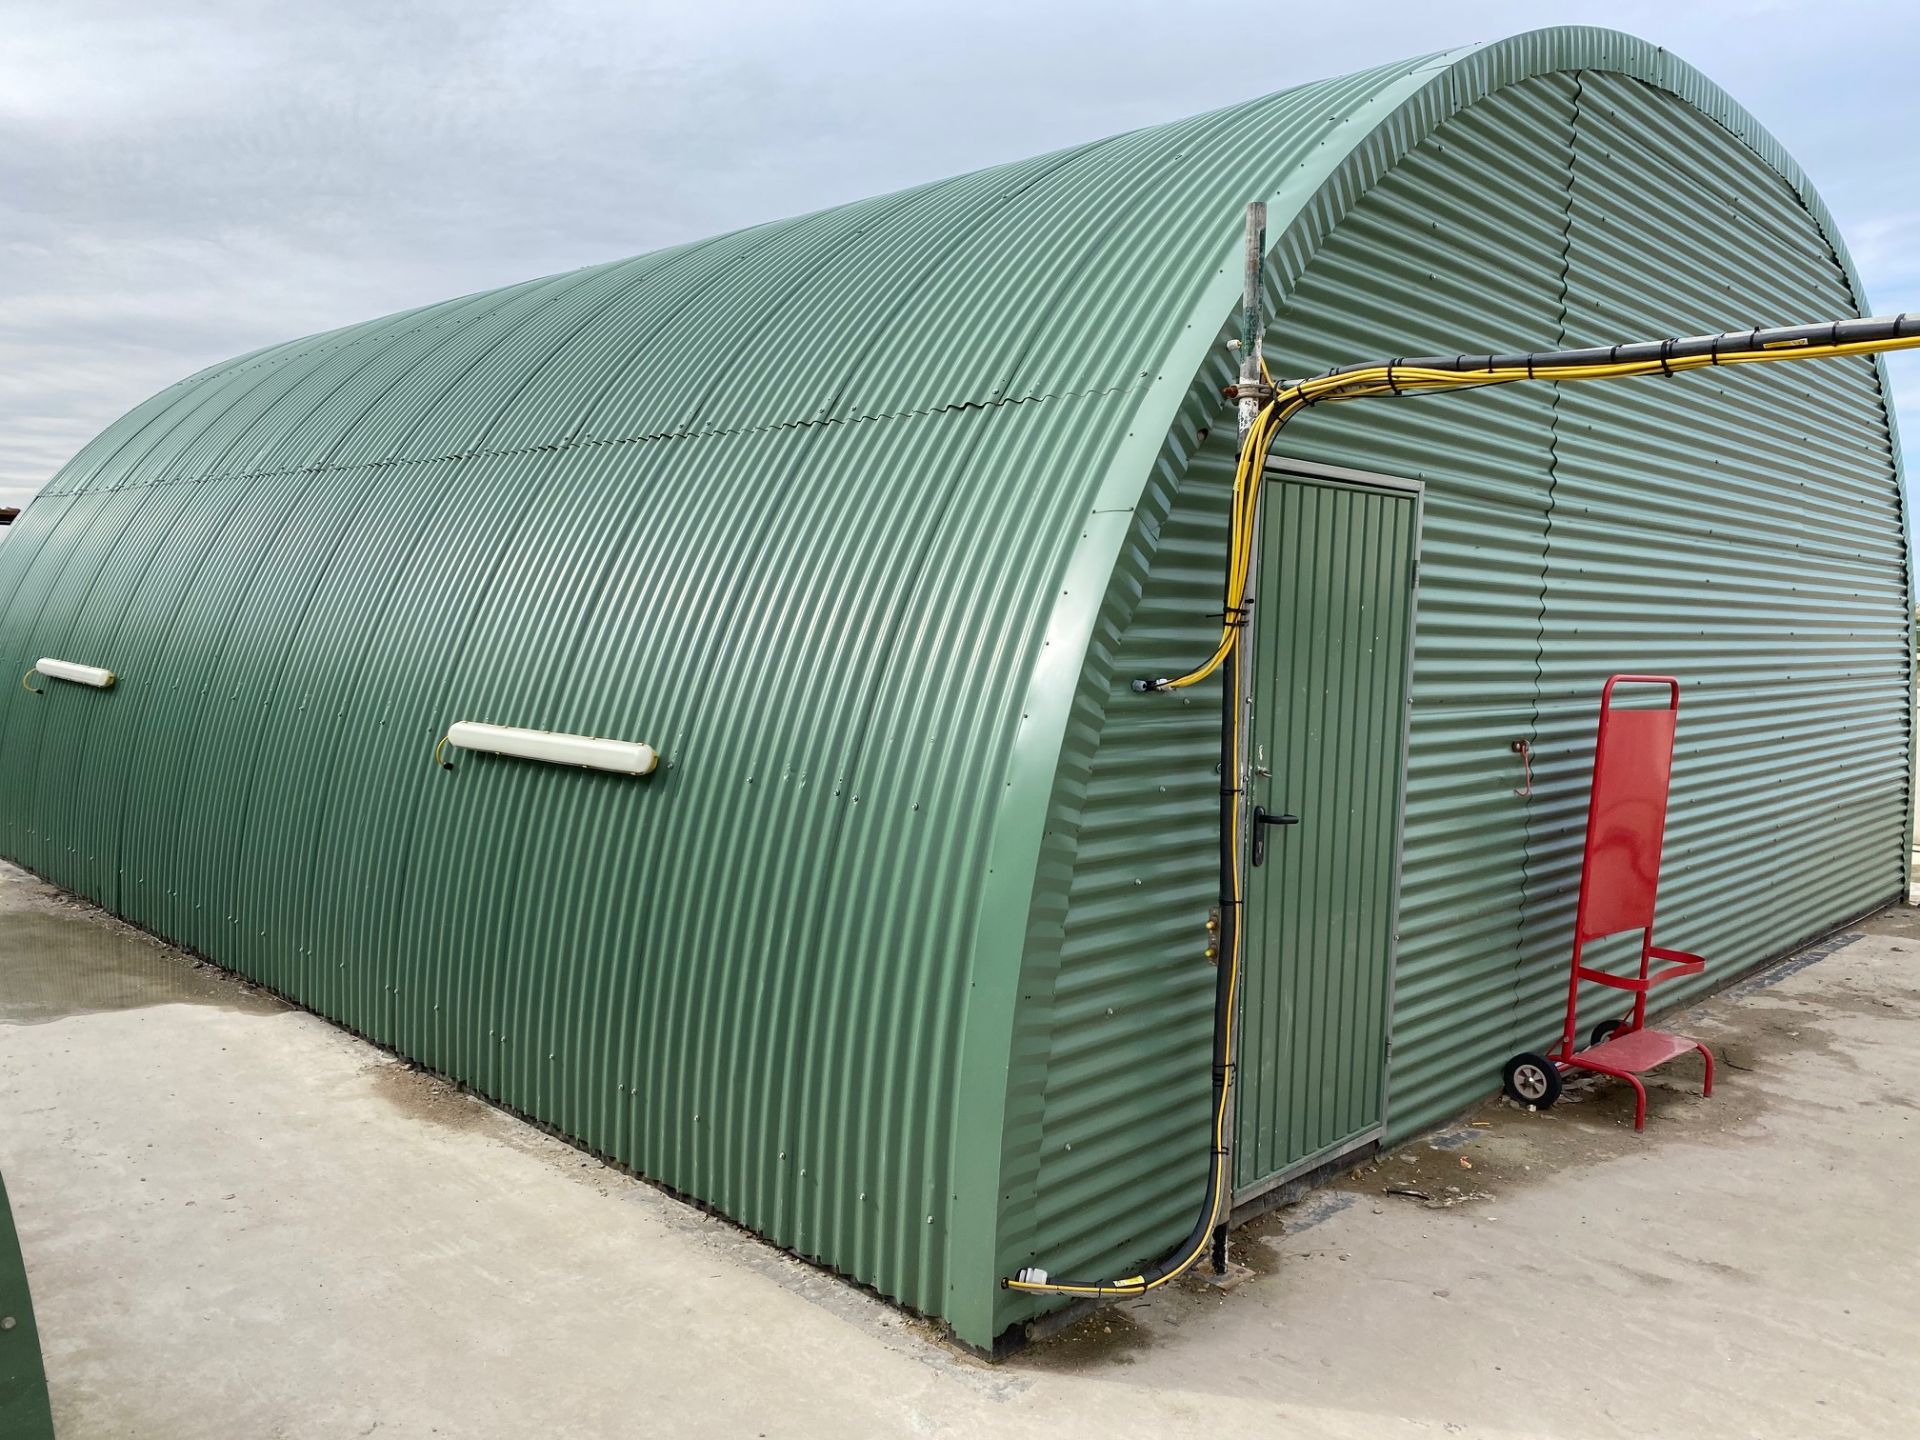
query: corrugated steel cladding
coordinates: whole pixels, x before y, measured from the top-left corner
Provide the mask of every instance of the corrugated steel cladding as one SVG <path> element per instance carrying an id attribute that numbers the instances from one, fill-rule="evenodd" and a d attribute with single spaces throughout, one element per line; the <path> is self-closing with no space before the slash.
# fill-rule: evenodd
<path id="1" fill-rule="evenodd" d="M 1211 887 L 1214 700 L 1127 695 L 1124 682 L 1194 655 L 1217 594 L 1219 507 L 1230 450 L 1219 342 L 1236 293 L 1240 202 L 1271 198 L 1277 371 L 1389 352 L 1540 345 L 1858 313 L 1857 291 L 1824 214 L 1789 159 L 1717 90 L 1652 46 L 1607 32 L 1566 28 L 1333 81 L 1017 165 L 270 348 L 183 381 L 112 426 L 55 478 L 0 546 L 0 651 L 20 669 L 47 652 L 113 665 L 115 692 L 10 694 L 0 714 L 0 841 L 8 855 L 925 1311 L 981 1344 L 1027 1310 L 996 1279 L 1032 1257 L 1059 1270 L 1141 1258 L 1185 1227 L 1197 1198 L 1209 971 L 1197 960 Z M 1427 480 L 1390 1127 L 1402 1135 L 1482 1092 L 1503 1053 L 1542 1038 L 1565 928 L 1594 679 L 1620 663 L 1686 672 L 1666 938 L 1713 953 L 1722 975 L 1897 891 L 1907 775 L 1904 540 L 1878 367 L 1865 363 L 1579 391 L 1520 390 L 1315 415 L 1286 437 L 1291 452 Z M 434 738 L 460 717 L 647 739 L 669 758 L 652 783 L 467 756 L 451 776 L 426 763 Z M 1533 805 L 1516 802 L 1512 738 L 1540 746 Z M 743 374 L 728 339 L 757 336 Z"/>

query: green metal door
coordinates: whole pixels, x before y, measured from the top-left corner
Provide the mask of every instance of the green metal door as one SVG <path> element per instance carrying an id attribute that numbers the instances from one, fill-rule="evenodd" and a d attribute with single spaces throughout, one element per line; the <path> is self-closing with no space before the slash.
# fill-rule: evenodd
<path id="1" fill-rule="evenodd" d="M 1419 507 L 1418 489 L 1315 472 L 1271 477 L 1264 507 L 1254 631 L 1252 807 L 1298 817 L 1299 824 L 1250 826 L 1248 904 L 1235 1139 L 1235 1189 L 1243 1198 L 1377 1136 L 1383 1118 Z"/>

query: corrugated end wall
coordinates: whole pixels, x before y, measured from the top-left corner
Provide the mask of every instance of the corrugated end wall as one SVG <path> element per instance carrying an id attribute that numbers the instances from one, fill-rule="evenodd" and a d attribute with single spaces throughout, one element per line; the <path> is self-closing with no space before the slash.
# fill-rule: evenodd
<path id="1" fill-rule="evenodd" d="M 1661 941 L 1709 955 L 1708 975 L 1659 998 L 1680 1001 L 1904 891 L 1910 735 L 1907 569 L 1902 504 L 1878 365 L 1864 361 L 1664 380 L 1509 390 L 1331 408 L 1295 422 L 1275 453 L 1422 480 L 1426 485 L 1387 1140 L 1407 1137 L 1496 1088 L 1503 1059 L 1558 1033 L 1599 690 L 1609 672 L 1668 669 L 1686 679 L 1659 925 Z M 1349 210 L 1300 272 L 1278 256 L 1269 280 L 1282 304 L 1268 339 L 1276 375 L 1377 355 L 1557 347 L 1863 313 L 1846 266 L 1793 186 L 1747 140 L 1649 80 L 1584 68 L 1513 84 L 1441 125 Z M 1172 673 L 1206 652 L 1217 630 L 1224 503 L 1233 455 L 1231 412 L 1215 405 L 1123 635 L 1089 776 L 1059 973 L 1034 1226 L 1016 1260 L 1083 1275 L 1118 1274 L 1170 1244 L 1191 1220 L 1203 1183 L 1211 972 L 1201 925 L 1214 894 L 1218 688 L 1142 698 L 1125 690 L 1131 676 Z M 1535 747 L 1531 799 L 1511 743 Z"/>

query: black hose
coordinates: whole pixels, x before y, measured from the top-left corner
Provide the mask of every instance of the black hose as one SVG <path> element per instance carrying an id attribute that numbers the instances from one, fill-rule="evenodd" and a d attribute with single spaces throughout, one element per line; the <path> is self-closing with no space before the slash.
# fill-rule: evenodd
<path id="1" fill-rule="evenodd" d="M 1904 314 L 1714 334 L 1555 351 L 1395 358 L 1393 368 L 1457 371 L 1569 368 L 1711 356 L 1715 361 L 1736 355 L 1820 345 L 1840 345 L 1908 338 L 1920 335 L 1920 315 Z M 1379 367 L 1383 362 L 1376 360 L 1339 366 L 1319 373 L 1330 376 Z"/>
<path id="2" fill-rule="evenodd" d="M 1217 1143 L 1211 1144 L 1206 1208 L 1189 1240 L 1196 1245 L 1208 1226 L 1216 1273 L 1226 1273 L 1226 1239 L 1232 1202 L 1220 1203 L 1222 1188 L 1232 1183 L 1224 1171 L 1232 1148 L 1231 1115 L 1222 1115 L 1224 1093 L 1231 1082 L 1234 979 L 1243 958 L 1239 947 L 1243 896 L 1239 892 L 1238 827 L 1235 822 L 1242 776 L 1238 730 L 1245 717 L 1239 713 L 1245 629 L 1242 643 L 1236 644 L 1223 665 L 1219 859 L 1219 962 L 1216 976 L 1210 1116 L 1223 1116 Z M 1247 627 L 1251 616 L 1242 608 L 1237 623 Z M 1176 1254 L 1190 1254 L 1184 1245 Z"/>

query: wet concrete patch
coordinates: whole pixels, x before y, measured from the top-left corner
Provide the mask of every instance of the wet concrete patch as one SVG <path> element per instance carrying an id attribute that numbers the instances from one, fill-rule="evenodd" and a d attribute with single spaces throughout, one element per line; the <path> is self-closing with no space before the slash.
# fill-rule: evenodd
<path id="1" fill-rule="evenodd" d="M 1237 1229 L 1230 1238 L 1230 1257 L 1250 1269 L 1258 1278 L 1273 1275 L 1281 1268 L 1283 1257 L 1281 1246 L 1286 1235 L 1298 1224 L 1309 1226 L 1319 1220 L 1296 1217 L 1291 1225 L 1282 1210 L 1274 1210 L 1256 1217 Z M 1289 1213 L 1304 1207 L 1297 1205 L 1284 1208 Z M 1323 1220 L 1329 1211 L 1318 1215 Z M 1353 1196 L 1344 1197 L 1351 1203 Z"/>
<path id="2" fill-rule="evenodd" d="M 1083 1373 L 1136 1363 L 1141 1353 L 1152 1346 L 1156 1337 L 1143 1316 L 1133 1313 L 1135 1309 L 1150 1310 L 1155 1301 L 1144 1299 L 1102 1307 L 1057 1333 L 1026 1348 L 1006 1363 L 1010 1369 L 1062 1373 Z"/>
<path id="3" fill-rule="evenodd" d="M 0 1024 L 41 1024 L 81 1015 L 183 1002 L 268 1013 L 289 1008 L 270 994 L 168 945 L 12 867 L 0 865 Z"/>
<path id="4" fill-rule="evenodd" d="M 1492 1135 L 1492 1122 L 1478 1122 L 1489 1127 L 1484 1132 L 1448 1135 L 1410 1144 L 1340 1177 L 1336 1185 L 1351 1194 L 1371 1197 L 1377 1210 L 1392 1205 L 1412 1205 L 1431 1210 L 1452 1209 L 1493 1199 L 1496 1188 L 1523 1180 L 1534 1162 L 1514 1147 L 1511 1137 Z"/>
<path id="5" fill-rule="evenodd" d="M 408 1117 L 460 1131 L 470 1131 L 507 1116 L 450 1081 L 402 1060 L 385 1058 L 371 1066 L 367 1072 L 375 1093 Z M 592 1163 L 568 1153 L 570 1162 L 585 1168 Z M 553 1150 L 553 1146 L 538 1146 L 542 1150 Z"/>

